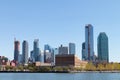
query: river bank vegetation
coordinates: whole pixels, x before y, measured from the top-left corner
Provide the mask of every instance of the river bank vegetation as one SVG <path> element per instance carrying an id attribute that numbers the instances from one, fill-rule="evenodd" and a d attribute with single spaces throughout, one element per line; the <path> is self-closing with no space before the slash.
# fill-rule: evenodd
<path id="1" fill-rule="evenodd" d="M 57 67 L 53 66 L 55 67 L 45 67 L 41 66 L 43 67 L 34 66 L 33 64 L 29 64 L 28 66 L 24 66 L 20 65 L 16 67 L 7 66 L 3 67 L 5 68 L 0 71 L 23 71 L 38 72 L 47 72 L 58 71 L 62 71 L 60 72 L 65 71 L 120 71 L 120 64 L 118 63 L 105 63 L 97 64 L 89 63 L 85 66 L 87 67 L 81 68 L 83 67 L 74 67 L 70 66 L 66 67 L 67 66 L 61 67 L 62 66 Z"/>

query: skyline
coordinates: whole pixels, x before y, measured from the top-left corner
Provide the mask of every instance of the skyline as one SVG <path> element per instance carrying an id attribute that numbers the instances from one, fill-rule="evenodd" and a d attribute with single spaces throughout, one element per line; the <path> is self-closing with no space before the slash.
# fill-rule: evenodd
<path id="1" fill-rule="evenodd" d="M 109 53 L 110 61 L 119 62 L 120 62 L 120 57 L 119 53 L 120 53 L 119 47 L 120 43 L 119 44 L 120 39 L 118 35 L 120 34 L 119 30 L 120 22 L 119 24 L 120 18 L 120 13 L 119 9 L 120 5 L 119 6 L 120 1 L 119 0 L 115 1 L 107 1 L 109 0 L 103 1 L 105 0 L 97 1 L 93 0 L 89 1 L 84 0 L 79 0 L 71 1 L 73 0 L 68 0 L 54 1 L 56 0 L 48 1 L 50 0 L 43 1 L 35 0 L 37 1 L 23 0 L 19 1 L 11 0 L 12 1 L 6 0 L 8 1 L 0 1 L 0 14 L 1 12 L 0 19 L 0 25 L 1 29 L 0 34 L 1 34 L 0 49 L 0 55 L 6 56 L 11 59 L 13 59 L 14 49 L 14 37 L 15 37 L 21 42 L 20 47 L 20 53 L 22 53 L 22 42 L 23 40 L 27 40 L 29 44 L 29 54 L 31 49 L 32 51 L 33 49 L 33 42 L 36 38 L 40 40 L 39 43 L 40 50 L 44 48 L 44 44 L 48 44 L 52 47 L 58 47 L 62 44 L 67 46 L 69 42 L 72 42 L 76 44 L 76 51 L 77 55 L 81 58 L 81 54 L 82 44 L 85 40 L 84 35 L 85 37 L 85 25 L 88 24 L 92 24 L 94 28 L 94 48 L 95 54 L 97 54 L 97 38 L 100 32 L 104 32 L 108 35 L 109 41 Z"/>

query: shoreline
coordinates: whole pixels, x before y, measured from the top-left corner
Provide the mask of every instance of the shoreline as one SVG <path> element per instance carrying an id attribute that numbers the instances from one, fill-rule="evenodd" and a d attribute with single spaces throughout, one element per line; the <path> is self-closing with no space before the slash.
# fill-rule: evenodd
<path id="1" fill-rule="evenodd" d="M 43 71 L 45 72 L 37 71 L 0 71 L 0 73 L 120 73 L 120 71 Z"/>

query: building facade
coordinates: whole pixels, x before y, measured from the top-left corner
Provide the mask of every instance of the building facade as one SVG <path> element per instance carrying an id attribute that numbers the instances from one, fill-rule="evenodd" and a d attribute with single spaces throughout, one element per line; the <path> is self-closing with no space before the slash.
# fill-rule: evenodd
<path id="1" fill-rule="evenodd" d="M 23 59 L 22 63 L 25 64 L 29 63 L 28 62 L 28 42 L 27 41 L 23 41 L 22 48 L 22 55 Z"/>
<path id="2" fill-rule="evenodd" d="M 44 51 L 44 62 L 47 63 L 51 63 L 52 61 L 51 51 L 50 53 L 49 50 L 45 50 L 47 51 Z"/>
<path id="3" fill-rule="evenodd" d="M 69 54 L 74 54 L 74 56 L 76 52 L 76 48 L 75 43 L 69 43 Z"/>
<path id="4" fill-rule="evenodd" d="M 55 53 L 53 47 L 51 50 L 51 63 L 54 63 L 55 57 L 54 59 Z"/>
<path id="5" fill-rule="evenodd" d="M 55 56 L 59 54 L 59 52 L 58 48 L 55 48 L 54 51 L 54 65 L 55 63 Z"/>
<path id="6" fill-rule="evenodd" d="M 35 62 L 34 51 L 31 51 L 30 54 L 30 62 Z"/>
<path id="7" fill-rule="evenodd" d="M 90 61 L 94 61 L 94 46 L 93 33 L 93 26 L 90 24 L 89 24 L 85 26 L 85 50 L 86 60 Z"/>
<path id="8" fill-rule="evenodd" d="M 19 60 L 20 48 L 20 42 L 19 41 L 15 41 L 14 44 L 14 61 L 18 62 Z"/>
<path id="9" fill-rule="evenodd" d="M 86 42 L 82 43 L 82 59 L 83 61 L 87 60 L 86 57 L 87 55 L 85 53 L 85 43 Z"/>
<path id="10" fill-rule="evenodd" d="M 62 45 L 59 47 L 59 54 L 62 54 L 60 55 L 64 54 L 68 54 L 68 47 L 66 47 Z"/>
<path id="11" fill-rule="evenodd" d="M 40 62 L 43 63 L 44 63 L 44 54 L 45 56 L 44 51 L 41 51 L 40 56 Z"/>
<path id="12" fill-rule="evenodd" d="M 55 66 L 59 66 L 63 67 L 61 66 L 65 67 L 63 66 L 72 67 L 84 67 L 88 64 L 87 63 L 86 61 L 81 61 L 78 57 L 73 54 L 69 54 L 59 55 L 60 54 L 56 55 L 56 59 Z"/>
<path id="13" fill-rule="evenodd" d="M 108 37 L 105 32 L 101 32 L 98 37 L 98 44 L 97 42 L 98 49 L 97 47 L 98 51 L 98 60 L 101 62 L 109 62 L 109 52 L 108 41 Z"/>
<path id="14" fill-rule="evenodd" d="M 39 39 L 35 39 L 34 42 L 34 48 L 33 52 L 34 54 L 35 62 L 40 60 L 39 57 L 40 52 L 39 45 Z"/>
<path id="15" fill-rule="evenodd" d="M 45 46 L 44 44 L 44 50 L 46 50 L 44 51 L 49 50 L 49 52 L 51 52 L 51 48 L 50 45 L 46 44 Z"/>
<path id="16" fill-rule="evenodd" d="M 19 54 L 18 61 L 19 64 L 22 64 L 23 62 L 23 55 L 21 54 Z"/>

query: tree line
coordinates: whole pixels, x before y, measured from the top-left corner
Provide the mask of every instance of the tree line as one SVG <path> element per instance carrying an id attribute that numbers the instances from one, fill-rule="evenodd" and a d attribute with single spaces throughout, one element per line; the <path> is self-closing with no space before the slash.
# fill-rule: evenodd
<path id="1" fill-rule="evenodd" d="M 41 66 L 38 67 L 32 64 L 30 64 L 27 66 L 20 65 L 15 67 L 9 66 L 5 66 L 4 72 L 5 71 L 26 71 L 37 72 L 35 71 L 39 72 L 43 72 L 56 71 L 120 71 L 120 63 L 103 63 L 95 64 L 91 62 L 87 64 L 86 67 L 80 67 L 66 66 L 59 66 L 57 67 L 53 66 L 55 67 L 47 66 L 46 67 L 44 66 L 45 67 Z"/>

